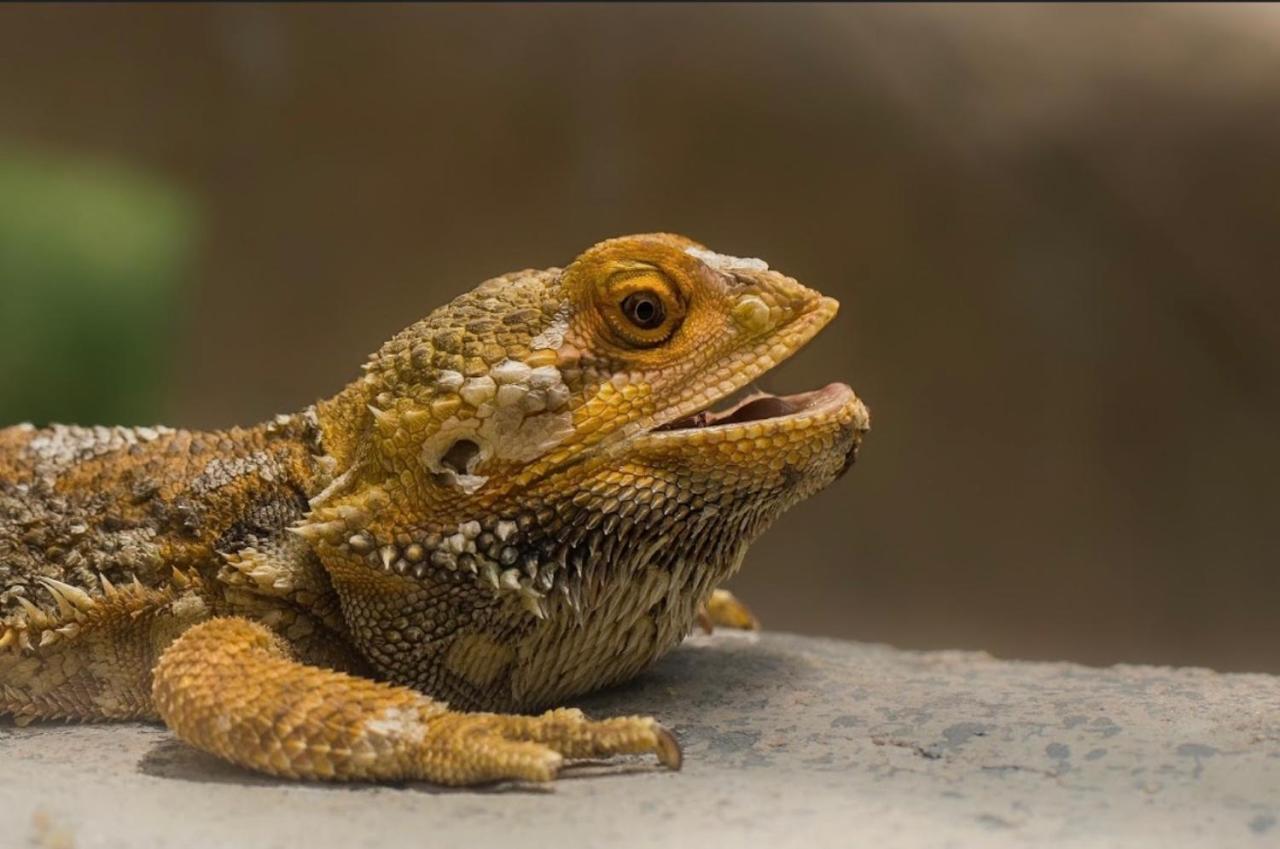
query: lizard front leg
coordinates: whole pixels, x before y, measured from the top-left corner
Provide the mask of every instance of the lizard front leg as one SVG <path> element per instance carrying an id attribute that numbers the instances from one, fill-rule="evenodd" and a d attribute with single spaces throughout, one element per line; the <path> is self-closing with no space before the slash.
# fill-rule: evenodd
<path id="1" fill-rule="evenodd" d="M 509 779 L 544 781 L 554 778 L 564 759 L 653 752 L 663 764 L 678 769 L 681 754 L 673 735 L 650 717 L 626 717 L 591 722 L 576 710 L 554 710 L 537 717 L 451 711 L 445 704 L 413 690 L 300 663 L 283 639 L 262 625 L 240 618 L 211 619 L 186 631 L 165 652 L 154 670 L 153 701 L 160 715 L 176 735 L 188 743 L 239 765 L 280 776 L 340 780 L 418 779 L 453 785 L 473 784 Z"/>

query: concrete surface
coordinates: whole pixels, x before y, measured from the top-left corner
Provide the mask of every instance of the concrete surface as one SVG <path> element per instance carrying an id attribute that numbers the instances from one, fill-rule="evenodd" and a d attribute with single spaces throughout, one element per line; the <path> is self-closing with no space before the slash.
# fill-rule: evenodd
<path id="1" fill-rule="evenodd" d="M 177 743 L 165 729 L 145 724 L 0 726 L 0 846 L 77 847 L 397 847 L 758 846 L 979 847 L 1027 846 L 1280 847 L 1280 677 L 1218 674 L 1206 670 L 1005 662 L 969 652 L 920 653 L 780 634 L 695 637 L 638 682 L 579 702 L 595 715 L 650 711 L 672 726 L 685 744 L 684 772 L 666 773 L 645 760 L 577 766 L 550 790 L 510 785 L 487 790 L 451 791 L 424 786 L 310 785 L 271 780 L 223 764 Z"/>

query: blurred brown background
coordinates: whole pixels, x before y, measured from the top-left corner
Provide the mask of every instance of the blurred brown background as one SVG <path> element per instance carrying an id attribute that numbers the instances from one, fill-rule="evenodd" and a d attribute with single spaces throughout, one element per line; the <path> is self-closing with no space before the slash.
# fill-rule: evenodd
<path id="1" fill-rule="evenodd" d="M 1280 672 L 1277 463 L 1280 409 L 1280 10 L 1275 7 L 745 6 L 5 7 L 0 8 L 0 198 L 0 378 L 0 424 L 27 419 L 220 427 L 298 408 L 340 387 L 385 337 L 486 277 L 515 268 L 560 264 L 599 238 L 635 231 L 677 230 L 724 252 L 759 257 L 843 301 L 838 323 L 762 386 L 788 392 L 846 379 L 869 401 L 876 426 L 852 475 L 788 516 L 755 547 L 735 585 L 771 627 L 921 647 L 982 648 L 1007 657 L 1172 663 Z"/>

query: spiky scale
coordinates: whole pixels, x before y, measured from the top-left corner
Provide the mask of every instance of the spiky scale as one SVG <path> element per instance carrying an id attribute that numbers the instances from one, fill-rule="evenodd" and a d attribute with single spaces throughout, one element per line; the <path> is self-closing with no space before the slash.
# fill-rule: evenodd
<path id="1" fill-rule="evenodd" d="M 38 582 L 46 588 L 54 598 L 57 603 L 60 613 L 65 616 L 73 616 L 80 612 L 86 612 L 92 609 L 95 604 L 94 600 L 83 590 L 60 581 L 46 577 L 38 577 Z"/>

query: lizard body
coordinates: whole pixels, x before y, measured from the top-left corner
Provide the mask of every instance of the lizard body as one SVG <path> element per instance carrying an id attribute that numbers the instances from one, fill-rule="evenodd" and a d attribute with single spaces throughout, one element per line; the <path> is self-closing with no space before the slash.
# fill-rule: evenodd
<path id="1" fill-rule="evenodd" d="M 722 256 L 680 236 L 656 234 L 603 241 L 563 268 L 521 271 L 488 281 L 395 336 L 367 361 L 363 376 L 328 401 L 253 428 L 205 434 L 157 428 L 12 427 L 0 431 L 0 711 L 19 718 L 161 718 L 184 740 L 235 762 L 279 775 L 324 778 L 423 778 L 448 783 L 552 778 L 564 758 L 650 751 L 678 766 L 679 749 L 670 733 L 648 716 L 591 721 L 571 709 L 517 716 L 632 677 L 684 638 L 716 587 L 736 570 L 749 544 L 780 512 L 830 483 L 847 468 L 869 423 L 865 407 L 843 383 L 793 397 L 755 396 L 717 414 L 706 410 L 798 350 L 834 316 L 837 304 L 757 261 Z"/>

